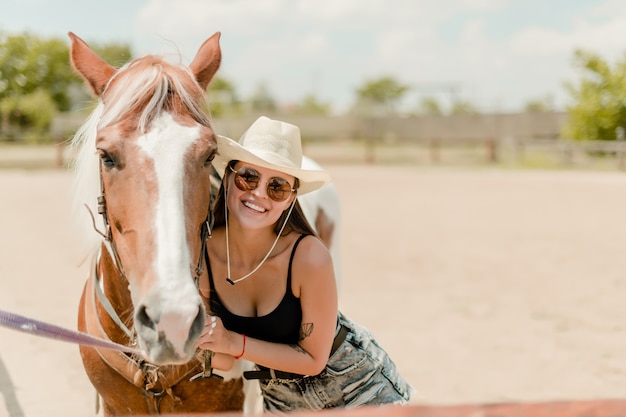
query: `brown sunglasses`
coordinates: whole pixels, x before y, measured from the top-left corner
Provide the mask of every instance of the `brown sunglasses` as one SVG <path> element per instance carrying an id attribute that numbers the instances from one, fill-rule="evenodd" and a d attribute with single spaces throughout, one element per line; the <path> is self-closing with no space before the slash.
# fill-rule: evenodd
<path id="1" fill-rule="evenodd" d="M 259 184 L 261 176 L 259 172 L 253 168 L 244 166 L 236 170 L 229 164 L 228 166 L 234 174 L 234 182 L 237 188 L 242 191 L 250 191 L 256 189 Z M 267 182 L 267 186 L 266 191 L 269 198 L 276 202 L 281 202 L 286 200 L 296 189 L 285 179 L 278 177 L 272 177 Z"/>

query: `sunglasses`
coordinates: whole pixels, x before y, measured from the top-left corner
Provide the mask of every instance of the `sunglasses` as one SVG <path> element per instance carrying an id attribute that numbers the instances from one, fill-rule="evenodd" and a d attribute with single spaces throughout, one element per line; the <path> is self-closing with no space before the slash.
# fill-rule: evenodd
<path id="1" fill-rule="evenodd" d="M 243 167 L 237 170 L 235 170 L 230 164 L 229 167 L 234 174 L 234 182 L 237 188 L 242 191 L 250 191 L 255 189 L 258 187 L 261 176 L 259 172 L 253 168 L 249 167 Z M 286 200 L 290 196 L 292 192 L 296 191 L 287 180 L 279 177 L 273 177 L 268 180 L 266 191 L 269 198 L 276 202 L 281 202 Z"/>

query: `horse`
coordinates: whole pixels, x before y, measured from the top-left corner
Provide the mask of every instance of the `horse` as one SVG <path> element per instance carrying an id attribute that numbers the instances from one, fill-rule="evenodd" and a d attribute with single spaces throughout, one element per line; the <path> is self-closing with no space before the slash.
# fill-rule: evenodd
<path id="1" fill-rule="evenodd" d="M 340 198 L 339 191 L 334 183 L 331 182 L 312 192 L 297 197 L 307 221 L 310 223 L 331 252 L 338 291 L 340 291 L 342 278 L 340 242 L 341 215 Z M 308 169 L 320 170 L 324 168 L 310 157 L 304 155 L 302 161 L 302 167 Z"/>
<path id="2" fill-rule="evenodd" d="M 204 325 L 207 303 L 198 292 L 198 281 L 206 278 L 205 243 L 210 234 L 212 196 L 220 186 L 210 163 L 217 151 L 214 128 L 207 112 L 206 89 L 221 64 L 220 32 L 205 41 L 188 67 L 168 63 L 161 57 L 150 55 L 136 59 L 119 68 L 111 67 L 81 39 L 70 31 L 72 65 L 98 100 L 95 109 L 73 137 L 71 145 L 75 150 L 75 207 L 87 206 L 91 218 L 81 222 L 100 233 L 89 233 L 94 255 L 79 303 L 78 326 L 80 331 L 130 347 L 131 354 L 81 345 L 80 352 L 85 371 L 96 390 L 105 415 L 238 411 L 243 409 L 253 412 L 260 411 L 260 395 L 256 382 L 243 382 L 242 371 L 251 364 L 239 360 L 229 373 L 212 370 L 210 352 L 197 352 L 196 344 Z M 307 217 L 336 258 L 336 269 L 339 278 L 338 230 L 339 222 L 338 193 L 332 183 L 315 192 L 298 198 Z M 303 164 L 319 168 L 315 162 L 305 156 Z M 102 226 L 98 227 L 93 213 L 101 214 Z"/>
<path id="3" fill-rule="evenodd" d="M 78 330 L 128 347 L 132 352 L 126 353 L 86 346 L 79 348 L 85 372 L 96 390 L 105 415 L 215 412 L 243 410 L 244 400 L 242 369 L 237 365 L 230 371 L 219 374 L 211 368 L 211 352 L 198 353 L 197 342 L 205 323 L 206 305 L 197 288 L 198 279 L 206 279 L 205 243 L 210 233 L 210 185 L 211 162 L 217 150 L 215 133 L 206 108 L 206 89 L 221 64 L 220 33 L 216 33 L 204 42 L 188 67 L 167 62 L 163 57 L 148 55 L 131 61 L 120 68 L 111 67 L 81 39 L 70 31 L 70 60 L 75 71 L 82 77 L 97 101 L 97 106 L 72 138 L 71 145 L 75 150 L 75 203 L 87 205 L 92 229 L 96 228 L 93 256 L 78 308 Z M 97 225 L 95 213 L 101 215 L 102 225 Z"/>

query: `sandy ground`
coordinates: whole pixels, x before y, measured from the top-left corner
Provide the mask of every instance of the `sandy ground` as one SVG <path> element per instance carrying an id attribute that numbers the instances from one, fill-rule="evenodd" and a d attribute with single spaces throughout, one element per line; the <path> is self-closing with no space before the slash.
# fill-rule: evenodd
<path id="1" fill-rule="evenodd" d="M 626 198 L 626 173 L 512 171 L 348 165 L 327 166 L 334 176 L 342 199 L 342 311 L 371 329 L 418 392 L 417 402 L 428 404 L 451 404 L 505 401 L 567 400 L 623 397 L 626 387 Z M 68 214 L 70 175 L 61 170 L 0 170 L 0 309 L 75 329 L 77 306 L 87 267 L 80 264 L 82 254 L 71 228 Z M 83 372 L 77 346 L 0 328 L 0 417 L 94 416 L 94 392 Z"/>

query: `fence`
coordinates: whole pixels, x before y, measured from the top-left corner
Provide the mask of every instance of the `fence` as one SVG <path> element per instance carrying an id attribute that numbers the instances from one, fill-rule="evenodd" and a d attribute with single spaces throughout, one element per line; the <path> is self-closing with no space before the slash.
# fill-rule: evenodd
<path id="1" fill-rule="evenodd" d="M 483 138 L 456 140 L 434 138 L 429 140 L 409 142 L 380 142 L 357 140 L 306 142 L 304 146 L 304 153 L 323 164 L 399 164 L 419 166 L 490 166 L 532 168 L 616 170 L 626 170 L 626 141 L 587 141 L 547 140 L 512 138 L 505 139 Z M 0 168 L 61 168 L 66 166 L 71 156 L 71 151 L 63 141 L 59 140 L 54 143 L 45 145 L 0 144 Z"/>

